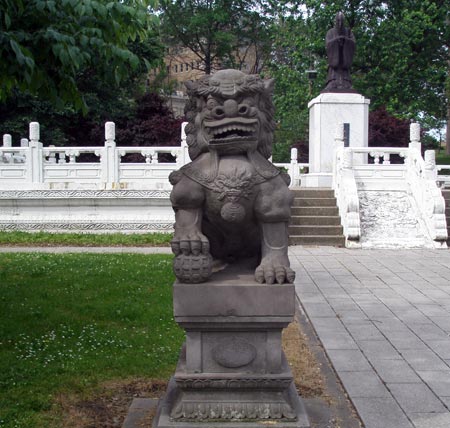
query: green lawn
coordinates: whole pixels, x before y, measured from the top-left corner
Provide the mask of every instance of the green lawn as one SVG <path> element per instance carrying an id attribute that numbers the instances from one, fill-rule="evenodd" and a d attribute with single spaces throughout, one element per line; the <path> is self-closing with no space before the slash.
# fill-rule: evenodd
<path id="1" fill-rule="evenodd" d="M 22 232 L 0 232 L 0 245 L 19 245 L 56 246 L 168 246 L 173 234 L 165 233 L 131 234 L 122 234 L 118 233 L 106 234 L 88 234 L 66 233 L 54 233 L 38 232 L 34 233 Z"/>
<path id="2" fill-rule="evenodd" d="M 56 397 L 60 394 L 74 394 L 89 395 L 102 381 L 139 377 L 165 379 L 173 372 L 184 333 L 174 323 L 172 312 L 171 286 L 174 279 L 172 272 L 172 257 L 165 255 L 136 255 L 68 254 L 62 255 L 35 253 L 20 254 L 0 254 L 0 428 L 60 427 L 60 416 L 56 408 Z"/>

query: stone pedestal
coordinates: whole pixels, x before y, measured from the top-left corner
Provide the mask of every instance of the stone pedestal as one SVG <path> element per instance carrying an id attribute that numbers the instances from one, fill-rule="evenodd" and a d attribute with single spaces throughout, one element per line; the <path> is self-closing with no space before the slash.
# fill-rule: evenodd
<path id="1" fill-rule="evenodd" d="M 293 319 L 295 304 L 294 288 L 293 284 L 273 285 L 259 284 L 254 281 L 253 272 L 248 270 L 241 274 L 239 268 L 230 268 L 213 275 L 212 280 L 203 284 L 186 284 L 175 282 L 174 287 L 174 313 L 176 322 L 186 330 L 186 342 L 183 346 L 175 374 L 171 380 L 167 394 L 160 402 L 153 426 L 157 428 L 179 427 L 188 428 L 200 427 L 255 428 L 270 422 L 281 428 L 310 426 L 302 403 L 295 389 L 291 372 L 281 347 L 281 332 Z"/>
<path id="2" fill-rule="evenodd" d="M 359 94 L 353 93 L 323 93 L 311 101 L 308 105 L 310 111 L 309 122 L 309 174 L 302 176 L 302 186 L 311 187 L 331 187 L 332 179 L 333 157 L 336 128 L 339 123 L 349 123 L 349 147 L 368 147 L 368 117 L 370 100 Z M 363 157 L 359 160 L 363 163 Z"/>

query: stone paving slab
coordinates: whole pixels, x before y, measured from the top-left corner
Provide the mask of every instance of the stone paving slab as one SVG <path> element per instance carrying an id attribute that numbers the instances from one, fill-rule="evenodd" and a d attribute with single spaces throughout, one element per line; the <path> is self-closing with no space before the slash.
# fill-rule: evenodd
<path id="1" fill-rule="evenodd" d="M 325 247 L 296 247 L 290 247 L 291 258 L 297 272 L 296 289 L 298 298 L 344 387 L 366 428 L 450 428 L 450 251 L 425 249 L 409 250 L 355 250 Z"/>

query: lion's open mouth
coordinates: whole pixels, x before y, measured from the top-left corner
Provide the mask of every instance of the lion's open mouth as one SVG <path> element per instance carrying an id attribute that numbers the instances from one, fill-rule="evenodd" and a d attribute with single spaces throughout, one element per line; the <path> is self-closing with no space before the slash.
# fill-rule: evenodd
<path id="1" fill-rule="evenodd" d="M 225 119 L 214 121 L 205 121 L 204 124 L 205 128 L 210 136 L 209 144 L 214 145 L 219 145 L 243 142 L 248 142 L 256 140 L 257 128 L 258 123 L 256 119 L 239 118 L 241 119 Z"/>

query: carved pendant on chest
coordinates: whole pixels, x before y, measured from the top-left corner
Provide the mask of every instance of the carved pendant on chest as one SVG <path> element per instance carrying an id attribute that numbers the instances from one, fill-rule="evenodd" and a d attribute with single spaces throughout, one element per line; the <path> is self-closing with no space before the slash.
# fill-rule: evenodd
<path id="1" fill-rule="evenodd" d="M 218 200 L 225 202 L 221 209 L 221 216 L 225 221 L 233 223 L 239 223 L 243 221 L 246 215 L 245 207 L 240 202 L 244 199 L 249 199 L 252 195 L 254 191 L 255 181 L 255 176 L 250 171 L 236 167 L 232 169 L 220 172 L 212 184 L 211 190 L 218 193 Z"/>

